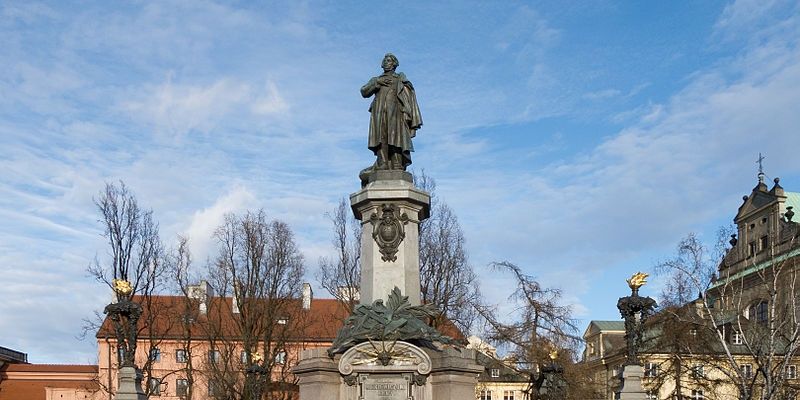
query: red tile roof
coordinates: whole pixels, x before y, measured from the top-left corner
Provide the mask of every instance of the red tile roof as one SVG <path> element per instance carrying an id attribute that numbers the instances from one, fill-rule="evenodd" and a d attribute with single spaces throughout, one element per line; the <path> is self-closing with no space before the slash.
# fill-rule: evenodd
<path id="1" fill-rule="evenodd" d="M 98 373 L 98 365 L 80 365 L 58 364 L 8 364 L 0 368 L 0 372 L 44 372 L 67 373 Z"/>
<path id="2" fill-rule="evenodd" d="M 286 317 L 291 325 L 289 341 L 324 342 L 332 342 L 348 314 L 345 307 L 337 299 L 312 299 L 310 310 L 303 310 L 299 299 L 293 299 L 285 302 L 282 307 L 284 311 L 280 318 Z M 150 307 L 145 307 L 140 322 L 140 338 L 148 338 L 150 330 L 142 328 L 153 313 L 153 331 L 160 339 L 181 338 L 183 334 L 181 320 L 186 308 L 186 298 L 181 296 L 153 296 Z M 210 318 L 219 318 L 222 334 L 227 337 L 237 337 L 236 319 L 240 318 L 240 314 L 232 312 L 232 299 L 228 297 L 214 297 L 210 302 L 207 313 L 203 316 L 198 313 L 196 303 L 192 308 L 196 329 L 192 330 L 194 339 L 203 339 Z M 106 318 L 96 334 L 96 338 L 115 337 L 110 319 Z M 464 340 L 464 336 L 449 320 L 440 331 L 459 340 Z"/>

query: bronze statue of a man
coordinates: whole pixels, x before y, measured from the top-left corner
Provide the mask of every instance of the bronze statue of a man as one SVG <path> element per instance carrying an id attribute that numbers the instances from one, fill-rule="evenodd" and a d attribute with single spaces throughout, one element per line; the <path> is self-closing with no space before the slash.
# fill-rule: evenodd
<path id="1" fill-rule="evenodd" d="M 373 168 L 377 170 L 405 170 L 407 166 L 411 164 L 411 153 L 413 149 L 412 139 L 416 134 L 416 130 L 422 126 L 422 120 L 413 86 L 403 73 L 397 73 L 396 69 L 399 63 L 396 57 L 392 53 L 387 53 L 382 60 L 383 75 L 371 78 L 361 89 L 361 94 L 365 98 L 375 95 L 369 110 L 371 114 L 370 123 L 368 148 L 378 157 Z"/>

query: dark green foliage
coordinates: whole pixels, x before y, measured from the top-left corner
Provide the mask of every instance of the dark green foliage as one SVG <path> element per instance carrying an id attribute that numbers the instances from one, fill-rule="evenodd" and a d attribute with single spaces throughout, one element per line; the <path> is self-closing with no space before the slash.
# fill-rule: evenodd
<path id="1" fill-rule="evenodd" d="M 426 320 L 437 317 L 439 313 L 434 306 L 427 304 L 413 307 L 409 302 L 407 296 L 403 296 L 399 288 L 395 287 L 389 297 L 385 306 L 382 300 L 376 300 L 370 305 L 358 305 L 352 314 L 345 321 L 328 353 L 331 357 L 336 354 L 343 353 L 348 349 L 360 343 L 368 341 L 393 341 L 402 340 L 420 346 L 435 349 L 434 343 L 451 344 L 456 343 L 453 339 L 443 335 L 438 331 L 427 324 Z"/>

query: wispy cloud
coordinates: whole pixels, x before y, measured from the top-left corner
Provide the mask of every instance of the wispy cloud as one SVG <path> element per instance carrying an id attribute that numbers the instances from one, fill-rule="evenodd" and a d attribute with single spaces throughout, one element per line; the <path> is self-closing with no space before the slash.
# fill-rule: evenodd
<path id="1" fill-rule="evenodd" d="M 369 24 L 360 23 L 361 7 L 332 7 L 316 3 L 264 9 L 201 2 L 177 1 L 117 7 L 94 5 L 81 8 L 19 4 L 3 4 L 0 31 L 4 44 L 0 59 L 10 72 L 0 77 L 0 146 L 0 213 L 6 222 L 0 229 L 0 298 L 15 300 L 0 303 L 0 342 L 52 362 L 85 362 L 92 353 L 91 342 L 70 353 L 68 339 L 51 346 L 44 336 L 72 337 L 80 331 L 80 320 L 108 301 L 106 289 L 87 280 L 83 271 L 91 260 L 105 255 L 91 200 L 106 181 L 124 180 L 161 223 L 162 237 L 171 242 L 177 234 L 188 234 L 198 264 L 214 252 L 213 231 L 227 212 L 264 207 L 270 216 L 290 222 L 308 262 L 310 280 L 318 257 L 330 251 L 330 226 L 323 214 L 359 185 L 356 173 L 374 160 L 366 146 L 369 99 L 361 99 L 357 88 L 377 73 L 382 52 L 394 50 L 417 91 L 425 123 L 415 142 L 414 167 L 437 177 L 439 195 L 455 209 L 465 229 L 472 259 L 479 268 L 492 260 L 509 259 L 549 284 L 561 286 L 582 315 L 595 315 L 616 281 L 687 231 L 728 218 L 742 192 L 751 185 L 752 152 L 767 152 L 770 168 L 790 176 L 800 175 L 792 153 L 799 143 L 792 131 L 800 122 L 794 112 L 800 90 L 797 17 L 781 12 L 784 3 L 775 2 L 768 13 L 748 20 L 746 3 L 736 3 L 723 10 L 710 45 L 735 49 L 698 64 L 683 76 L 655 77 L 623 70 L 609 80 L 597 70 L 612 70 L 602 51 L 586 53 L 570 44 L 587 34 L 578 10 L 546 10 L 513 4 L 408 5 L 402 17 L 376 9 Z M 760 40 L 720 35 L 746 25 Z M 27 317 L 41 309 L 53 323 L 49 327 Z M 486 285 L 508 285 L 486 274 Z"/>

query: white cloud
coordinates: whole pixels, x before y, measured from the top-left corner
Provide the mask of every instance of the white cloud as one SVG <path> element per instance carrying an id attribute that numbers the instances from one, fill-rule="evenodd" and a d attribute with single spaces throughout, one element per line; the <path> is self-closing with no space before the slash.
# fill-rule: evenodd
<path id="1" fill-rule="evenodd" d="M 225 194 L 218 198 L 211 206 L 194 212 L 189 225 L 185 232 L 185 236 L 188 237 L 192 257 L 200 263 L 204 262 L 207 257 L 212 255 L 213 247 L 213 236 L 215 231 L 222 223 L 226 214 L 240 212 L 247 209 L 256 207 L 257 203 L 255 196 L 244 186 L 238 185 L 232 188 Z"/>
<path id="2" fill-rule="evenodd" d="M 255 114 L 263 115 L 276 114 L 285 112 L 290 108 L 279 92 L 277 87 L 274 82 L 268 81 L 263 94 L 255 96 L 252 103 L 252 109 Z"/>

